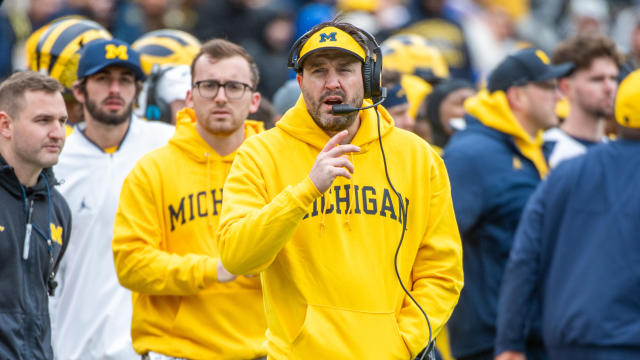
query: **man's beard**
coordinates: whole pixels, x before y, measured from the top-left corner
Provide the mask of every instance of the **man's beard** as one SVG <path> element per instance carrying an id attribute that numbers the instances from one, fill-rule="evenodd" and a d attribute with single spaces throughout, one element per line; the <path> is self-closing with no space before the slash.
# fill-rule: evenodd
<path id="1" fill-rule="evenodd" d="M 87 97 L 87 101 L 86 104 L 87 110 L 94 120 L 103 124 L 115 126 L 123 123 L 130 119 L 132 112 L 133 102 L 130 103 L 123 114 L 112 114 L 105 112 L 100 109 L 96 103 Z"/>
<path id="2" fill-rule="evenodd" d="M 325 132 L 338 132 L 349 128 L 355 121 L 358 115 L 358 111 L 343 115 L 321 114 L 319 108 L 324 103 L 313 101 L 311 105 L 308 109 L 309 114 L 317 125 Z M 333 95 L 341 96 L 345 101 L 342 103 L 356 107 L 360 107 L 362 103 L 362 99 L 346 99 L 346 95 L 340 91 L 323 93 L 320 99 L 322 99 L 328 96 Z M 327 121 L 327 117 L 331 117 L 331 121 Z M 323 116 L 325 120 L 323 122 Z"/>

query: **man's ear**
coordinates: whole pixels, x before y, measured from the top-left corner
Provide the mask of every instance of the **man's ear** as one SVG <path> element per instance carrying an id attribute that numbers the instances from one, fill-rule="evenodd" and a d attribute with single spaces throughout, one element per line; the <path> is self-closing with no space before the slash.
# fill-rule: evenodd
<path id="1" fill-rule="evenodd" d="M 0 137 L 7 139 L 11 139 L 12 138 L 13 126 L 13 122 L 11 118 L 6 112 L 2 111 L 0 111 Z"/>
<path id="2" fill-rule="evenodd" d="M 84 85 L 81 85 L 80 81 L 76 81 L 72 87 L 72 92 L 75 98 L 78 103 L 85 104 L 85 100 L 84 93 L 81 88 L 82 86 L 86 86 L 86 82 Z"/>
<path id="3" fill-rule="evenodd" d="M 249 108 L 249 113 L 253 114 L 254 113 L 258 111 L 261 99 L 261 95 L 259 92 L 255 92 L 251 94 L 251 100 Z"/>
<path id="4" fill-rule="evenodd" d="M 569 77 L 566 77 L 558 79 L 558 87 L 561 93 L 564 97 L 568 97 L 569 95 L 571 83 L 572 79 Z"/>
<path id="5" fill-rule="evenodd" d="M 522 103 L 524 98 L 524 94 L 522 92 L 520 87 L 513 86 L 508 88 L 505 92 L 506 97 L 509 105 L 512 110 L 518 110 L 522 107 Z"/>
<path id="6" fill-rule="evenodd" d="M 185 98 L 185 106 L 189 108 L 194 108 L 193 97 L 193 88 L 189 90 L 188 89 Z"/>

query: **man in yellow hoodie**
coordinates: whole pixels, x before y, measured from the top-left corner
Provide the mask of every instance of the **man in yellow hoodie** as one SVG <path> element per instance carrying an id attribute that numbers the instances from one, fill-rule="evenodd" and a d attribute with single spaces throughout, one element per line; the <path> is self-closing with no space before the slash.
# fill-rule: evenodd
<path id="1" fill-rule="evenodd" d="M 444 150 L 444 159 L 451 178 L 452 193 L 456 216 L 462 237 L 464 258 L 465 286 L 457 306 L 448 324 L 452 353 L 456 359 L 493 360 L 498 296 L 503 274 L 521 214 L 528 199 L 548 171 L 542 148 L 542 131 L 556 125 L 555 106 L 560 97 L 557 87 L 557 79 L 569 73 L 574 65 L 570 63 L 552 65 L 545 53 L 538 49 L 528 48 L 517 52 L 505 58 L 490 74 L 487 89 L 464 101 L 466 129 L 455 133 Z M 527 358 L 532 359 L 543 359 L 542 342 L 534 320 L 532 335 L 529 339 Z"/>
<path id="2" fill-rule="evenodd" d="M 186 97 L 187 107 L 178 113 L 175 133 L 168 145 L 148 154 L 140 160 L 124 182 L 114 226 L 113 252 L 116 269 L 121 284 L 133 291 L 132 337 L 134 349 L 146 359 L 186 358 L 191 359 L 254 359 L 265 356 L 264 341 L 266 325 L 259 277 L 237 277 L 226 271 L 220 262 L 214 236 L 217 227 L 222 201 L 222 187 L 238 148 L 245 139 L 263 130 L 261 123 L 245 120 L 248 114 L 257 110 L 261 96 L 256 90 L 259 75 L 254 61 L 242 47 L 225 40 L 215 39 L 204 44 L 192 64 L 191 71 L 193 84 Z"/>
<path id="3" fill-rule="evenodd" d="M 461 246 L 453 209 L 448 178 L 443 162 L 429 145 L 412 133 L 394 127 L 393 120 L 383 107 L 359 111 L 359 107 L 372 105 L 371 98 L 378 101 L 385 94 L 380 88 L 381 55 L 373 37 L 350 24 L 334 21 L 318 25 L 301 37 L 292 48 L 290 64 L 296 71 L 302 95 L 273 129 L 247 140 L 239 150 L 224 188 L 225 200 L 217 236 L 221 258 L 225 267 L 234 274 L 261 274 L 268 327 L 267 350 L 270 359 L 414 359 L 440 331 L 452 312 L 462 287 Z M 428 313 L 429 324 L 421 311 Z"/>

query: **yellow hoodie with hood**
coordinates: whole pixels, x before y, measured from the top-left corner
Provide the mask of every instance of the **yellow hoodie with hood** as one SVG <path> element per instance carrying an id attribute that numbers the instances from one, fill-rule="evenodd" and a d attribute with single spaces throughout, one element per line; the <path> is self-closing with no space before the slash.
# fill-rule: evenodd
<path id="1" fill-rule="evenodd" d="M 198 359 L 251 359 L 265 355 L 264 336 L 266 325 L 259 278 L 241 276 L 230 282 L 218 283 L 216 269 L 219 259 L 214 235 L 217 228 L 222 201 L 222 188 L 235 154 L 219 156 L 196 131 L 194 110 L 187 108 L 178 113 L 177 129 L 169 144 L 146 155 L 139 161 L 124 182 L 114 226 L 113 252 L 117 275 L 122 285 L 133 291 L 132 339 L 135 351 L 142 354 L 150 351 L 181 358 Z M 263 130 L 262 122 L 245 121 L 245 139 Z"/>
<path id="2" fill-rule="evenodd" d="M 516 146 L 523 156 L 530 160 L 534 165 L 541 178 L 545 178 L 549 171 L 547 163 L 542 149 L 543 143 L 543 132 L 541 129 L 534 139 L 529 135 L 515 117 L 509 106 L 506 94 L 502 91 L 495 91 L 491 94 L 486 90 L 481 90 L 474 96 L 465 101 L 464 106 L 466 112 L 488 127 L 511 136 Z"/>
<path id="3" fill-rule="evenodd" d="M 296 105 L 277 123 L 277 127 L 248 140 L 239 150 L 224 188 L 225 198 L 217 239 L 223 265 L 234 274 L 261 273 L 268 327 L 267 348 L 270 359 L 413 359 L 426 345 L 429 332 L 423 315 L 402 290 L 394 270 L 394 256 L 403 227 L 402 214 L 398 199 L 387 182 L 378 137 L 376 113 L 374 109 L 360 111 L 361 125 L 352 142 L 362 150 L 350 156 L 355 169 L 352 179 L 338 178 L 324 194 L 320 194 L 308 176 L 316 157 L 330 138 L 312 121 L 301 96 Z M 428 144 L 413 134 L 396 128 L 386 110 L 380 107 L 381 129 L 390 178 L 408 206 L 407 228 L 398 258 L 398 270 L 403 282 L 428 314 L 434 337 L 446 322 L 456 304 L 463 282 L 461 244 L 453 210 L 448 177 L 442 160 Z"/>

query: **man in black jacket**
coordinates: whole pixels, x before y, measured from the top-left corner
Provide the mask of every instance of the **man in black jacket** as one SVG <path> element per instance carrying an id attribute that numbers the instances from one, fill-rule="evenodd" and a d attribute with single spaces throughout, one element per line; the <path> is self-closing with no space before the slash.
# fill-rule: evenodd
<path id="1" fill-rule="evenodd" d="M 67 245 L 71 228 L 71 217 L 68 205 L 59 193 L 53 187 L 58 184 L 50 167 L 56 164 L 65 139 L 65 125 L 67 113 L 61 92 L 63 88 L 55 79 L 35 72 L 15 73 L 0 85 L 0 359 L 52 359 L 53 355 L 50 342 L 51 334 L 48 310 L 48 294 L 52 294 L 55 288 L 54 278 L 56 269 Z"/>

